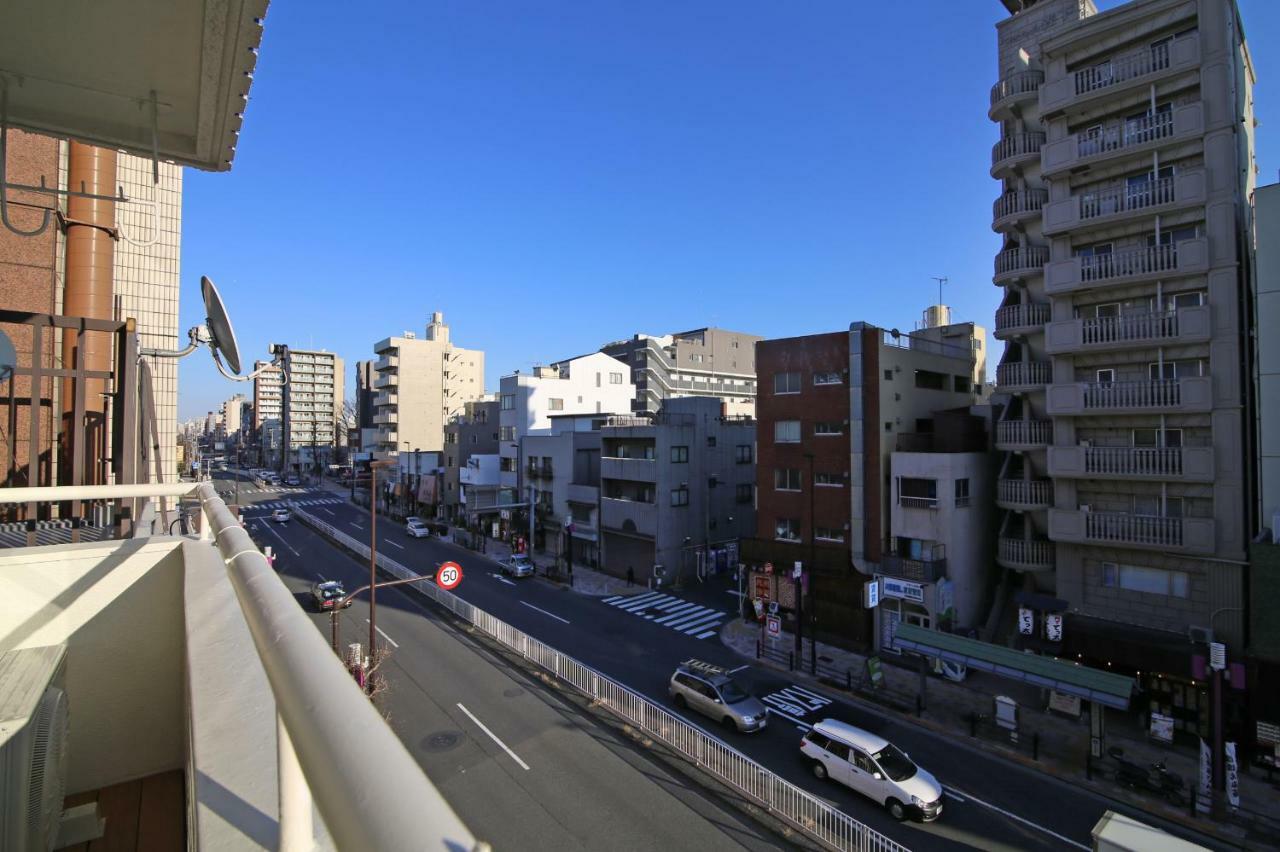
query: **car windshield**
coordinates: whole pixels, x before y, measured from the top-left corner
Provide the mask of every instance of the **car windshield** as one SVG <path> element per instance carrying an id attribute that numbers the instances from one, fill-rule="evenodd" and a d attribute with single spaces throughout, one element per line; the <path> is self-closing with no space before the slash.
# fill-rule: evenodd
<path id="1" fill-rule="evenodd" d="M 319 588 L 321 593 L 326 599 L 343 596 L 344 592 L 343 588 L 340 586 L 323 586 Z"/>
<path id="2" fill-rule="evenodd" d="M 889 778 L 896 782 L 904 781 L 916 775 L 917 768 L 910 759 L 893 745 L 889 744 L 879 752 L 873 755 L 875 761 Z"/>
<path id="3" fill-rule="evenodd" d="M 736 681 L 728 680 L 718 685 L 718 687 L 722 700 L 728 705 L 735 704 L 745 700 L 750 697 L 738 684 Z"/>

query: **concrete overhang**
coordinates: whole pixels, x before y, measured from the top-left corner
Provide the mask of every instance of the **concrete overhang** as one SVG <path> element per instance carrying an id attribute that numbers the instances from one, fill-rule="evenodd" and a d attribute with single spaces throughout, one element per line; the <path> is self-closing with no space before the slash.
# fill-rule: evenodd
<path id="1" fill-rule="evenodd" d="M 0 5 L 0 85 L 7 89 L 8 125 L 61 138 L 69 138 L 210 171 L 230 169 L 256 62 L 268 0 L 10 0 Z"/>

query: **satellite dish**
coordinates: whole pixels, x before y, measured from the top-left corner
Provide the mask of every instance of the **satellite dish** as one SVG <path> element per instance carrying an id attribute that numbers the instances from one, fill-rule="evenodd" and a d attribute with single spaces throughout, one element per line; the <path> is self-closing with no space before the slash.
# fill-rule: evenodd
<path id="1" fill-rule="evenodd" d="M 233 328 L 220 295 L 214 283 L 206 276 L 201 276 L 201 289 L 206 311 L 206 326 L 212 339 L 212 347 L 215 358 L 220 354 L 233 374 L 239 375 L 241 371 L 239 351 Z"/>

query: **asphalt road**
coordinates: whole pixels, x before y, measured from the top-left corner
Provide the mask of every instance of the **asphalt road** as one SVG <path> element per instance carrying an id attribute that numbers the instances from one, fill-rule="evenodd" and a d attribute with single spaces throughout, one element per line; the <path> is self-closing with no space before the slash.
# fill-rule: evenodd
<path id="1" fill-rule="evenodd" d="M 497 661 L 491 652 L 453 628 L 443 625 L 429 604 L 397 589 L 380 592 L 376 626 L 392 652 L 386 670 L 390 688 L 378 699 L 393 728 L 471 830 L 498 849 L 596 850 L 607 837 L 610 847 L 643 850 L 698 849 L 761 850 L 785 847 L 746 816 L 720 805 L 701 788 L 594 721 L 525 674 Z M 368 581 L 367 567 L 335 550 L 328 541 L 300 523 L 272 524 L 268 510 L 245 509 L 247 527 L 260 543 L 273 545 L 282 578 L 310 613 L 309 588 L 318 579 L 340 579 L 350 591 Z M 368 641 L 367 600 L 359 600 L 341 614 L 340 645 Z M 328 614 L 311 615 L 326 639 L 331 635 Z M 282 499 L 271 494 L 247 494 L 242 482 L 241 501 Z M 320 499 L 295 491 L 296 499 Z"/>
<path id="2" fill-rule="evenodd" d="M 756 735 L 716 732 L 727 742 L 783 777 L 914 850 L 970 848 L 988 850 L 1090 848 L 1090 829 L 1108 808 L 1151 819 L 1113 801 L 1001 759 L 957 739 L 938 735 L 884 713 L 803 689 L 772 669 L 757 667 L 728 650 L 713 636 L 704 639 L 659 622 L 679 623 L 656 611 L 634 614 L 605 602 L 536 580 L 512 580 L 500 574 L 494 561 L 439 539 L 410 539 L 401 525 L 379 519 L 379 550 L 410 568 L 429 574 L 445 558 L 461 564 L 465 579 L 456 592 L 467 601 L 675 711 L 667 697 L 667 681 L 678 662 L 693 657 L 731 668 L 745 667 L 737 675 L 750 690 L 770 703 L 772 713 L 783 707 L 787 715 L 773 715 L 768 730 Z M 836 784 L 814 780 L 800 756 L 798 742 L 805 724 L 829 717 L 849 722 L 893 741 L 938 778 L 947 791 L 943 817 L 932 823 L 895 823 L 879 806 Z M 296 495 L 297 499 L 327 501 L 303 508 L 356 538 L 369 538 L 369 514 L 327 491 Z M 301 548 L 300 541 L 315 535 L 296 522 L 259 540 Z M 327 570 L 349 560 L 331 546 L 327 554 L 308 545 L 306 555 Z M 421 620 L 423 609 L 407 598 L 401 614 Z M 686 713 L 689 722 L 712 729 L 713 721 Z M 732 612 L 734 599 L 726 596 L 725 613 Z M 262 494 L 267 503 L 285 497 Z M 1160 826 L 1185 836 L 1177 826 Z M 379 607 L 379 625 L 386 623 Z"/>

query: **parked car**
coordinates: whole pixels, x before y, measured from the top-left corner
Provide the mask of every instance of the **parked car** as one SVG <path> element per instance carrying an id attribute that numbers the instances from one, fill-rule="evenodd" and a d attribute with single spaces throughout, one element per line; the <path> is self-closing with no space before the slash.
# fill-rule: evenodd
<path id="1" fill-rule="evenodd" d="M 294 475 L 290 475 L 286 477 L 285 482 L 286 485 L 291 487 L 300 485 L 300 480 L 298 476 Z"/>
<path id="2" fill-rule="evenodd" d="M 431 532 L 426 522 L 419 518 L 409 518 L 406 522 L 406 532 L 409 536 L 417 538 L 430 537 Z"/>
<path id="3" fill-rule="evenodd" d="M 715 720 L 728 729 L 744 732 L 762 731 L 767 725 L 767 714 L 764 704 L 746 691 L 727 669 L 708 663 L 691 659 L 680 664 L 672 675 L 669 684 L 669 693 L 677 707 L 695 710 Z"/>
<path id="4" fill-rule="evenodd" d="M 313 601 L 318 612 L 332 611 L 335 606 L 347 596 L 343 584 L 339 581 L 322 581 L 314 584 L 311 590 Z M 347 600 L 345 605 L 349 607 L 353 601 Z"/>
<path id="5" fill-rule="evenodd" d="M 517 578 L 533 576 L 535 572 L 535 566 L 531 559 L 525 554 L 513 554 L 500 564 L 503 572 Z"/>
<path id="6" fill-rule="evenodd" d="M 930 821 L 939 818 L 943 806 L 941 785 L 931 774 L 914 764 L 906 754 L 884 739 L 854 726 L 832 719 L 825 719 L 812 727 L 801 739 L 800 748 L 816 778 L 835 780 L 883 805 L 894 819 L 901 821 L 909 817 Z"/>
<path id="7" fill-rule="evenodd" d="M 288 523 L 291 519 L 291 513 L 289 509 L 283 508 L 273 510 L 272 515 L 272 521 L 278 523 Z"/>

